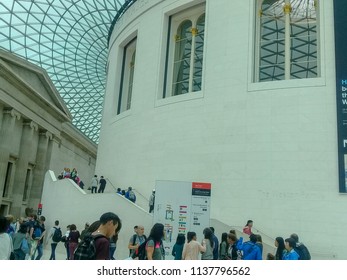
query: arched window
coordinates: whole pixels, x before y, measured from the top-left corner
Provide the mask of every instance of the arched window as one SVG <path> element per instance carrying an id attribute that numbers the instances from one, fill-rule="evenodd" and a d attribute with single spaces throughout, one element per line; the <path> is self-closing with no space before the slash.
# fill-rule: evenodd
<path id="1" fill-rule="evenodd" d="M 169 41 L 165 75 L 164 97 L 179 95 L 199 91 L 201 90 L 202 82 L 203 56 L 204 41 L 205 21 L 204 6 L 197 9 L 191 9 L 182 13 L 180 13 L 170 17 Z"/>
<path id="2" fill-rule="evenodd" d="M 258 22 L 256 36 L 257 48 L 255 66 L 255 81 L 267 81 L 312 78 L 319 76 L 318 34 L 317 30 L 318 4 L 318 0 L 258 0 Z"/>
<path id="3" fill-rule="evenodd" d="M 123 54 L 122 72 L 121 73 L 120 89 L 118 99 L 117 114 L 119 114 L 130 109 L 131 107 L 131 103 L 133 84 L 135 64 L 136 52 L 136 38 L 124 47 Z"/>

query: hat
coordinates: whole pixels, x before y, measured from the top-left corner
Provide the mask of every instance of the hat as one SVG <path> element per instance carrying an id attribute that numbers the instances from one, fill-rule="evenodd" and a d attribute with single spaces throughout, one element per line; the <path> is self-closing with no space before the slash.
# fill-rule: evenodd
<path id="1" fill-rule="evenodd" d="M 152 192 L 155 192 L 155 189 L 153 189 Z"/>

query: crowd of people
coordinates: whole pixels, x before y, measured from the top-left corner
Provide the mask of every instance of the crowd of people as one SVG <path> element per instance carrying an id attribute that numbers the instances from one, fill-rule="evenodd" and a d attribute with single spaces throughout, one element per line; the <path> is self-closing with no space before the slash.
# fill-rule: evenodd
<path id="1" fill-rule="evenodd" d="M 84 230 L 80 233 L 75 224 L 68 225 L 65 234 L 62 233 L 58 220 L 54 221 L 54 226 L 48 230 L 45 227 L 45 216 L 38 217 L 30 211 L 33 209 L 26 208 L 27 217 L 12 221 L 13 217 L 11 215 L 5 216 L 0 216 L 0 260 L 40 260 L 43 255 L 43 245 L 51 245 L 51 252 L 49 260 L 56 260 L 56 249 L 59 242 L 63 243 L 66 249 L 66 260 L 87 259 L 97 259 L 101 260 L 114 259 L 114 255 L 119 232 L 122 226 L 121 221 L 117 215 L 111 212 L 104 213 L 99 220 L 93 222 L 92 224 L 86 223 Z M 83 244 L 88 238 L 94 240 L 90 244 L 96 249 L 94 257 L 90 258 L 88 250 L 83 251 L 84 248 Z"/>
<path id="2" fill-rule="evenodd" d="M 106 186 L 107 182 L 103 175 L 98 178 L 98 175 L 94 175 L 90 183 L 90 186 L 87 187 L 87 190 L 91 191 L 91 193 L 104 193 Z M 78 174 L 76 168 L 73 168 L 71 172 L 69 168 L 65 167 L 58 177 L 59 180 L 65 179 L 67 178 L 72 180 L 82 189 L 84 189 L 85 184 L 81 179 Z"/>
<path id="3" fill-rule="evenodd" d="M 117 188 L 117 194 L 118 194 L 125 197 L 127 199 L 134 203 L 136 203 L 136 195 L 132 187 L 128 187 L 128 189 L 126 190 L 123 189 L 123 191 L 121 188 Z"/>
<path id="4" fill-rule="evenodd" d="M 60 180 L 65 179 L 67 178 L 72 180 L 79 186 L 83 189 L 85 184 L 84 183 L 79 176 L 76 168 L 73 168 L 72 171 L 67 167 L 65 167 L 62 172 L 58 175 L 58 179 Z"/>
<path id="5" fill-rule="evenodd" d="M 56 259 L 55 251 L 59 242 L 63 243 L 66 249 L 66 260 L 92 259 L 105 260 L 115 259 L 115 253 L 117 246 L 118 234 L 122 227 L 121 220 L 116 214 L 109 212 L 103 214 L 100 219 L 91 223 L 87 222 L 81 233 L 74 224 L 68 225 L 64 235 L 61 230 L 58 219 L 54 222 L 54 226 L 48 231 L 45 227 L 45 216 L 36 217 L 32 209 L 27 208 L 25 218 L 15 220 L 13 216 L 0 217 L 0 259 L 26 260 L 24 259 L 37 260 L 42 259 L 44 242 L 51 247 L 50 261 Z M 186 235 L 179 232 L 171 252 L 166 252 L 163 243 L 165 236 L 164 224 L 158 223 L 154 224 L 146 238 L 145 229 L 143 225 L 135 225 L 134 234 L 130 236 L 128 245 L 129 253 L 128 259 L 141 260 L 164 260 L 167 255 L 171 254 L 175 260 L 263 260 L 263 245 L 261 235 L 252 233 L 253 221 L 249 220 L 243 229 L 243 233 L 249 236 L 249 241 L 244 241 L 242 237 L 237 237 L 236 231 L 232 229 L 228 232 L 222 232 L 220 242 L 216 235 L 213 227 L 207 227 L 202 231 L 203 236 L 202 240 L 198 242 L 196 232 L 189 231 Z M 307 260 L 311 259 L 309 251 L 305 245 L 299 242 L 298 234 L 293 233 L 288 238 L 276 237 L 275 242 L 276 252 L 267 254 L 266 260 Z M 94 249 L 90 250 L 91 245 Z"/>

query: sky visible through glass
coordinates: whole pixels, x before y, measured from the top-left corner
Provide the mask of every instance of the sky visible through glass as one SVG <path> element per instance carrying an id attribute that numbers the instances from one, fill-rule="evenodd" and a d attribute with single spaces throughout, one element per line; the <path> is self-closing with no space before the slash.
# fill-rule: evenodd
<path id="1" fill-rule="evenodd" d="M 123 4 L 126 0 L 0 0 L 0 48 L 10 51 L 45 69 L 50 77 L 56 88 L 64 100 L 73 117 L 72 123 L 93 142 L 98 143 L 101 123 L 101 118 L 106 77 L 107 49 L 108 32 L 112 21 Z"/>

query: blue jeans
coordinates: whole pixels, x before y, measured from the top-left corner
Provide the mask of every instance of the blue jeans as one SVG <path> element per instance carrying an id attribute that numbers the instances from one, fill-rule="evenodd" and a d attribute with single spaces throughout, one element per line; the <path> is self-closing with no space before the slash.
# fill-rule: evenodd
<path id="1" fill-rule="evenodd" d="M 57 243 L 51 243 L 51 255 L 49 260 L 55 260 L 56 259 L 55 256 L 55 252 L 57 245 Z"/>
<path id="2" fill-rule="evenodd" d="M 40 260 L 43 254 L 43 246 L 41 242 L 39 240 L 36 248 L 36 249 L 33 254 L 31 258 L 32 260 L 36 259 L 34 260 Z M 38 254 L 35 259 L 35 254 L 37 252 Z"/>

